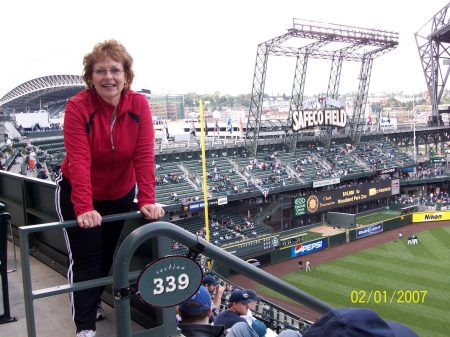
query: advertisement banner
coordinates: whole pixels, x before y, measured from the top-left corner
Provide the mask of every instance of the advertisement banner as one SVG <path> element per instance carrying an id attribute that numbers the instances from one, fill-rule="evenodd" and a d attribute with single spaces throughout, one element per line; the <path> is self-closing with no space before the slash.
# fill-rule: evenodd
<path id="1" fill-rule="evenodd" d="M 224 205 L 228 203 L 227 198 L 228 197 L 223 197 L 219 198 L 215 198 L 208 200 L 208 207 L 213 207 L 221 205 Z M 206 206 L 203 200 L 198 200 L 200 201 L 193 202 L 187 205 L 189 211 L 197 211 L 202 209 Z"/>
<path id="2" fill-rule="evenodd" d="M 345 206 L 369 201 L 391 196 L 399 193 L 399 186 L 398 179 L 394 180 L 385 180 L 372 183 L 358 185 L 354 187 L 348 187 L 322 192 L 305 197 L 305 196 L 298 197 L 293 199 L 295 216 L 301 215 L 303 208 L 301 205 L 305 205 L 307 214 L 313 214 L 317 212 L 321 212 L 334 209 Z"/>
<path id="3" fill-rule="evenodd" d="M 378 174 L 380 175 L 393 173 L 397 170 L 396 169 L 394 166 L 393 168 L 378 170 Z"/>
<path id="4" fill-rule="evenodd" d="M 383 224 L 381 223 L 379 224 L 377 224 L 362 228 L 357 230 L 356 235 L 356 239 L 358 239 L 369 236 L 375 234 L 383 232 Z"/>
<path id="5" fill-rule="evenodd" d="M 298 216 L 305 215 L 306 213 L 306 197 L 299 197 L 293 199 L 293 208 L 294 216 Z"/>
<path id="6" fill-rule="evenodd" d="M 399 179 L 396 179 L 391 181 L 392 195 L 395 195 L 400 193 L 400 186 Z"/>
<path id="7" fill-rule="evenodd" d="M 189 211 L 194 211 L 199 210 L 204 208 L 204 201 L 202 200 L 200 201 L 196 201 L 198 202 L 191 203 L 187 206 L 189 206 Z"/>
<path id="8" fill-rule="evenodd" d="M 219 198 L 218 199 L 218 205 L 226 205 L 228 203 L 227 198 L 228 197 L 221 197 Z"/>
<path id="9" fill-rule="evenodd" d="M 316 188 L 330 185 L 339 184 L 340 182 L 340 178 L 332 178 L 328 179 L 321 180 L 315 181 L 313 181 L 313 188 Z"/>
<path id="10" fill-rule="evenodd" d="M 322 239 L 310 242 L 303 244 L 301 244 L 291 247 L 291 257 L 296 257 L 308 254 L 325 249 L 326 247 L 326 239 L 324 238 Z"/>
<path id="11" fill-rule="evenodd" d="M 435 221 L 450 220 L 450 211 L 445 212 L 445 211 L 441 212 L 431 212 L 417 213 L 413 213 L 412 217 L 413 223 L 418 222 L 426 222 Z"/>

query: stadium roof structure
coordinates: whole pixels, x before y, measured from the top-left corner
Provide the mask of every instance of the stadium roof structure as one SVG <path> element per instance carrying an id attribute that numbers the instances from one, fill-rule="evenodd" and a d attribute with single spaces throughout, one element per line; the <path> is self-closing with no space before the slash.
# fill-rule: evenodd
<path id="1" fill-rule="evenodd" d="M 55 102 L 69 98 L 73 96 L 85 87 L 82 77 L 78 75 L 49 75 L 30 80 L 14 88 L 0 99 L 0 106 L 5 110 L 26 110 L 39 108 L 42 104 L 46 104 L 51 102 Z"/>

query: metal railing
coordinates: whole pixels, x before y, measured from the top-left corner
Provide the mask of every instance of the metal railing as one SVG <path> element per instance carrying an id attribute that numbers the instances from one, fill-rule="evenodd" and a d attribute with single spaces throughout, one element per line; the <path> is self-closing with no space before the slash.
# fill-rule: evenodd
<path id="1" fill-rule="evenodd" d="M 165 237 L 176 241 L 186 246 L 192 251 L 198 252 L 212 259 L 216 260 L 250 278 L 320 313 L 324 313 L 332 308 L 330 305 L 306 293 L 229 253 L 199 237 L 171 223 L 160 221 L 143 225 L 130 233 L 124 240 L 117 250 L 113 265 L 113 276 L 106 277 L 70 284 L 65 284 L 43 289 L 33 290 L 31 272 L 29 238 L 31 234 L 51 230 L 73 227 L 77 226 L 77 222 L 73 220 L 64 222 L 25 226 L 19 227 L 22 265 L 22 273 L 27 331 L 28 337 L 36 337 L 36 331 L 33 300 L 90 288 L 113 284 L 113 289 L 121 289 L 129 287 L 139 275 L 138 271 L 130 272 L 130 263 L 137 249 L 148 239 Z M 168 309 L 161 309 L 161 316 L 162 324 L 158 326 L 132 334 L 131 327 L 130 297 L 115 299 L 114 304 L 115 308 L 117 336 L 124 337 L 139 336 L 166 337 L 173 334 L 174 324 L 174 312 Z M 105 222 L 121 220 L 142 219 L 140 212 L 131 212 L 117 215 L 105 216 L 102 221 Z"/>
<path id="2" fill-rule="evenodd" d="M 9 272 L 7 269 L 7 230 L 10 225 L 10 214 L 4 211 L 5 206 L 0 203 L 0 272 L 1 294 L 0 298 L 3 306 L 0 306 L 1 311 L 0 318 L 0 324 L 8 323 L 16 321 L 16 318 L 10 315 L 9 293 L 8 286 L 8 278 L 7 273 Z"/>
<path id="3" fill-rule="evenodd" d="M 125 289 L 130 287 L 128 272 L 131 259 L 135 251 L 143 242 L 152 237 L 163 236 L 170 238 L 186 246 L 190 249 L 198 252 L 212 259 L 220 262 L 243 275 L 260 283 L 320 313 L 324 313 L 333 308 L 330 305 L 296 288 L 291 285 L 229 253 L 201 238 L 171 223 L 159 221 L 151 224 L 145 225 L 135 230 L 127 236 L 119 248 L 115 257 L 113 268 L 113 289 Z M 130 322 L 130 297 L 124 297 L 115 300 L 116 326 L 117 336 L 126 337 L 137 336 L 132 334 Z M 148 336 L 141 333 L 140 332 L 139 336 Z"/>
<path id="4" fill-rule="evenodd" d="M 30 248 L 29 244 L 31 235 L 36 233 L 79 226 L 75 220 L 50 223 L 46 224 L 22 226 L 18 228 L 21 251 L 23 291 L 24 295 L 25 312 L 27 324 L 27 337 L 36 337 L 36 328 L 34 310 L 34 300 L 57 295 L 90 288 L 103 286 L 112 284 L 112 276 L 104 277 L 71 284 L 63 284 L 52 287 L 34 290 L 32 287 L 32 280 L 30 258 Z M 125 213 L 102 217 L 102 223 L 114 221 L 139 219 L 141 221 L 143 220 L 142 215 L 138 212 Z M 132 279 L 136 279 L 140 272 L 134 272 L 127 275 Z"/>

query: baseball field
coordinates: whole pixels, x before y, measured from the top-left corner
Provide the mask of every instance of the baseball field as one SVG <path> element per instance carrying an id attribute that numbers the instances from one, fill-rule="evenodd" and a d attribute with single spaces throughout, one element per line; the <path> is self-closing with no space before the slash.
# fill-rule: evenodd
<path id="1" fill-rule="evenodd" d="M 338 258 L 314 264 L 314 256 L 312 256 L 313 270 L 309 272 L 295 270 L 280 277 L 285 281 L 336 307 L 370 307 L 385 318 L 407 324 L 421 337 L 450 337 L 450 227 L 448 226 L 439 227 L 426 231 L 417 232 L 418 245 L 409 245 L 407 241 L 408 229 L 401 240 L 396 238 L 398 232 L 391 231 L 391 241 Z M 277 297 L 287 301 L 290 300 L 269 289 L 259 285 L 255 288 L 264 296 Z M 362 242 L 368 239 L 358 240 Z"/>

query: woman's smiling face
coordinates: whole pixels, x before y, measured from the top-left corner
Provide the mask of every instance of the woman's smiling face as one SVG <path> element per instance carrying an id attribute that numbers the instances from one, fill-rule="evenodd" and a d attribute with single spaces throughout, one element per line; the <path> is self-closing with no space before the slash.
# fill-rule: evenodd
<path id="1" fill-rule="evenodd" d="M 98 94 L 107 102 L 112 105 L 117 106 L 119 102 L 121 93 L 125 85 L 126 81 L 125 74 L 122 63 L 114 60 L 109 56 L 93 65 L 92 82 Z"/>

